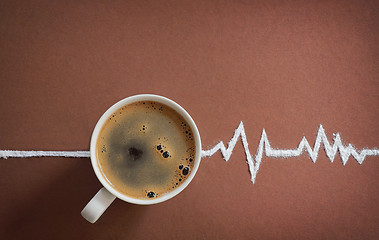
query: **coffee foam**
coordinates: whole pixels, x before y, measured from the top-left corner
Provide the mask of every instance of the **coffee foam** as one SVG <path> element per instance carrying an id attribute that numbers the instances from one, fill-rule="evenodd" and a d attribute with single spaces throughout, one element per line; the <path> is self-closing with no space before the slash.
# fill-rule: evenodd
<path id="1" fill-rule="evenodd" d="M 176 111 L 165 105 L 160 103 L 149 101 L 141 101 L 124 106 L 113 113 L 107 120 L 101 130 L 97 141 L 96 148 L 98 163 L 102 174 L 111 186 L 122 194 L 135 198 L 146 199 L 159 197 L 181 185 L 188 177 L 194 165 L 194 159 L 196 150 L 192 132 L 188 124 Z"/>

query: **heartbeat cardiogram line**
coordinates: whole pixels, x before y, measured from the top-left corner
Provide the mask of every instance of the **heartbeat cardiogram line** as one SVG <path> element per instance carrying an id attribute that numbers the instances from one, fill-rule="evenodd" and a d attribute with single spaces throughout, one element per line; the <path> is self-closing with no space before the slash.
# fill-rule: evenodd
<path id="1" fill-rule="evenodd" d="M 222 141 L 221 141 L 212 148 L 208 150 L 201 150 L 201 157 L 208 157 L 220 151 L 225 161 L 228 161 L 239 138 L 241 139 L 245 152 L 251 176 L 251 180 L 254 184 L 264 153 L 268 157 L 282 158 L 295 157 L 301 156 L 305 150 L 315 164 L 322 143 L 327 156 L 332 163 L 338 151 L 344 166 L 351 155 L 360 164 L 362 164 L 366 156 L 379 156 L 379 150 L 375 148 L 373 149 L 362 149 L 359 153 L 350 143 L 348 146 L 344 146 L 339 133 L 334 134 L 334 142 L 332 146 L 327 139 L 325 132 L 321 124 L 319 127 L 313 150 L 304 135 L 296 149 L 276 149 L 271 147 L 265 129 L 263 129 L 255 157 L 251 156 L 243 123 L 242 120 L 228 144 L 227 149 Z M 90 157 L 90 151 L 24 151 L 0 150 L 0 158 L 6 159 L 10 157 L 42 157 L 46 156 L 69 157 Z"/>
<path id="2" fill-rule="evenodd" d="M 240 137 L 244 148 L 251 176 L 251 180 L 254 184 L 258 172 L 264 152 L 267 157 L 273 157 L 277 158 L 281 157 L 285 158 L 292 157 L 298 157 L 306 150 L 314 163 L 316 162 L 321 144 L 323 144 L 327 157 L 333 162 L 338 150 L 343 164 L 344 166 L 347 162 L 350 155 L 354 157 L 359 164 L 362 164 L 366 156 L 379 156 L 379 149 L 362 149 L 359 154 L 356 149 L 350 144 L 347 146 L 343 146 L 339 133 L 334 134 L 334 142 L 332 146 L 327 139 L 325 132 L 321 124 L 319 127 L 313 150 L 304 136 L 296 149 L 275 149 L 271 147 L 265 129 L 263 129 L 255 157 L 251 156 L 243 123 L 242 121 L 241 121 L 232 138 L 229 142 L 227 149 L 222 141 L 209 150 L 202 150 L 202 157 L 206 157 L 211 156 L 218 151 L 220 151 L 225 161 L 229 160 L 239 137 Z"/>

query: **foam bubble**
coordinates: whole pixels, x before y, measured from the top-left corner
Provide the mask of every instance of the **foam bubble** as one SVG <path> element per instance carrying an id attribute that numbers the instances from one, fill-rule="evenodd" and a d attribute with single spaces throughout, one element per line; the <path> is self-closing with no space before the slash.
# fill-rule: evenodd
<path id="1" fill-rule="evenodd" d="M 187 175 L 189 173 L 189 169 L 190 168 L 186 167 L 182 170 L 182 174 L 185 175 Z"/>
<path id="2" fill-rule="evenodd" d="M 165 151 L 162 155 L 164 158 L 168 158 L 170 155 L 168 151 Z"/>
<path id="3" fill-rule="evenodd" d="M 154 194 L 156 193 L 151 191 L 147 193 L 147 197 L 150 198 L 154 198 L 156 194 Z"/>

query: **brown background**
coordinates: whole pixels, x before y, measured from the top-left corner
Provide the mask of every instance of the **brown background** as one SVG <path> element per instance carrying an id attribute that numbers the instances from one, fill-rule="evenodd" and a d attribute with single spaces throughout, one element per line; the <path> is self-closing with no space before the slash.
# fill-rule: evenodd
<path id="1" fill-rule="evenodd" d="M 88 150 L 91 132 L 98 119 L 107 108 L 120 99 L 140 93 L 152 93 L 166 96 L 181 104 L 194 118 L 201 134 L 204 149 L 208 149 L 221 140 L 228 143 L 240 121 L 244 122 L 251 152 L 255 155 L 262 129 L 266 130 L 272 146 L 276 148 L 295 148 L 304 134 L 313 146 L 319 124 L 323 124 L 329 140 L 339 131 L 345 144 L 352 143 L 358 149 L 379 147 L 378 14 L 378 1 L 106 1 L 0 1 L 0 149 L 33 150 Z M 322 149 L 315 165 L 306 154 L 298 158 L 282 159 L 264 158 L 255 183 L 251 183 L 242 145 L 239 141 L 229 162 L 223 160 L 220 153 L 203 159 L 197 175 L 187 189 L 172 200 L 153 206 L 137 206 L 116 200 L 96 224 L 87 223 L 80 215 L 81 210 L 101 186 L 92 170 L 89 159 L 57 158 L 0 159 L 0 239 L 139 239 L 143 238 L 158 239 L 374 239 L 379 233 L 379 179 L 379 157 L 367 157 L 361 166 L 351 157 L 345 167 L 338 156 L 332 164 Z"/>

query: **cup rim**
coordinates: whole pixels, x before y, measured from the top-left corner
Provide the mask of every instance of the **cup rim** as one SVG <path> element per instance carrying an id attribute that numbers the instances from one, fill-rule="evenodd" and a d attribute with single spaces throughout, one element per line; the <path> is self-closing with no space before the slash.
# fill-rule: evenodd
<path id="1" fill-rule="evenodd" d="M 90 145 L 90 154 L 92 166 L 97 177 L 101 183 L 107 190 L 118 198 L 124 201 L 135 204 L 144 205 L 156 204 L 170 199 L 177 195 L 187 187 L 195 175 L 199 167 L 201 158 L 201 138 L 197 127 L 193 119 L 187 111 L 177 103 L 172 100 L 162 96 L 153 94 L 140 94 L 125 98 L 117 102 L 105 111 L 98 121 L 92 133 Z M 170 107 L 180 114 L 187 122 L 190 125 L 195 142 L 196 150 L 194 161 L 194 165 L 188 177 L 180 186 L 169 192 L 157 198 L 151 199 L 139 199 L 128 196 L 118 191 L 111 186 L 102 174 L 99 166 L 97 162 L 96 151 L 96 144 L 99 133 L 107 119 L 118 109 L 124 106 L 139 101 L 155 101 L 166 105 Z"/>

